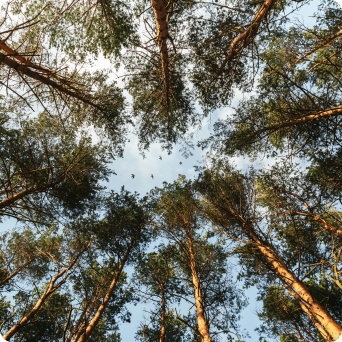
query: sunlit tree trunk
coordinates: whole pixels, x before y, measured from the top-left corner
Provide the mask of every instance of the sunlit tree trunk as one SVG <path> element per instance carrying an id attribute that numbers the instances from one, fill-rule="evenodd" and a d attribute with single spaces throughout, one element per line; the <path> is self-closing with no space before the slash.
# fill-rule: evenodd
<path id="1" fill-rule="evenodd" d="M 84 96 L 80 91 L 76 91 L 68 86 L 54 81 L 48 77 L 36 71 L 31 70 L 28 66 L 19 63 L 5 55 L 0 52 L 0 63 L 7 65 L 10 68 L 15 70 L 19 73 L 27 76 L 60 92 L 73 98 L 74 98 L 101 110 L 103 109 L 91 100 L 90 100 L 89 96 Z"/>
<path id="2" fill-rule="evenodd" d="M 150 0 L 153 8 L 156 23 L 157 33 L 157 40 L 160 52 L 162 67 L 163 74 L 165 83 L 165 90 L 168 95 L 169 89 L 169 62 L 167 42 L 168 32 L 168 28 L 166 16 L 166 9 L 164 0 Z"/>
<path id="3" fill-rule="evenodd" d="M 242 52 L 245 47 L 250 43 L 253 38 L 257 35 L 259 27 L 262 21 L 267 15 L 276 2 L 276 0 L 266 0 L 259 8 L 253 19 L 251 23 L 246 30 L 241 29 L 244 31 L 240 35 L 235 38 L 231 44 L 229 52 L 219 69 L 214 78 L 215 79 L 217 78 L 227 63 L 228 63 L 237 55 Z"/>
<path id="4" fill-rule="evenodd" d="M 244 137 L 247 138 L 264 133 L 270 134 L 275 132 L 281 129 L 297 126 L 306 123 L 314 121 L 319 119 L 333 117 L 342 115 L 342 106 L 337 106 L 339 107 L 335 107 L 321 111 L 317 112 L 311 112 L 310 114 L 304 115 L 294 119 L 282 122 L 283 123 L 268 125 L 268 126 L 257 131 L 250 133 Z"/>
<path id="5" fill-rule="evenodd" d="M 165 325 L 166 307 L 165 296 L 165 292 L 163 284 L 160 284 L 161 288 L 161 294 L 162 298 L 161 307 L 161 313 L 160 330 L 161 328 L 160 342 L 165 342 Z"/>
<path id="6" fill-rule="evenodd" d="M 210 336 L 209 330 L 209 326 L 206 320 L 205 316 L 205 312 L 203 304 L 203 299 L 201 290 L 201 286 L 197 271 L 191 235 L 189 227 L 187 227 L 187 238 L 189 249 L 190 262 L 192 277 L 192 281 L 194 289 L 194 294 L 196 306 L 198 330 L 201 336 L 202 342 L 211 342 L 212 340 Z"/>
<path id="7" fill-rule="evenodd" d="M 47 289 L 27 315 L 21 319 L 19 323 L 15 324 L 3 337 L 5 340 L 10 340 L 12 336 L 24 326 L 30 322 L 39 311 L 50 295 L 60 288 L 65 282 L 68 276 L 67 272 L 72 269 L 77 262 L 79 258 L 90 245 L 92 243 L 90 242 L 87 247 L 82 250 L 72 261 L 69 266 L 65 268 L 57 274 L 54 277 L 50 282 Z M 56 286 L 56 282 L 63 277 L 65 277 L 59 282 Z"/>
<path id="8" fill-rule="evenodd" d="M 334 340 L 336 340 L 342 335 L 342 329 L 340 326 L 310 293 L 303 283 L 289 270 L 284 262 L 278 254 L 271 248 L 267 246 L 260 240 L 255 231 L 242 217 L 233 211 L 232 212 L 240 222 L 242 226 L 256 246 L 265 257 L 275 273 L 281 280 L 285 286 L 298 302 L 304 311 L 308 314 L 310 318 L 322 334 L 326 336 L 324 329 L 331 335 Z"/>
<path id="9" fill-rule="evenodd" d="M 98 309 L 95 315 L 88 326 L 87 327 L 85 333 L 76 341 L 79 342 L 83 342 L 87 341 L 94 329 L 95 329 L 101 318 L 103 313 L 105 310 L 109 302 L 113 292 L 114 291 L 121 274 L 125 264 L 128 258 L 133 246 L 134 242 L 133 238 L 124 256 L 121 261 L 118 269 L 116 273 L 114 278 L 111 283 L 106 294 L 102 303 Z"/>

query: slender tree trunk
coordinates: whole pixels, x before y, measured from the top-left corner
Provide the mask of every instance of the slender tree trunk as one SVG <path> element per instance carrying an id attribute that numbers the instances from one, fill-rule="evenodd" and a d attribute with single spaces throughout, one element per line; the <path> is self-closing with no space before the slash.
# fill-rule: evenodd
<path id="1" fill-rule="evenodd" d="M 297 212 L 296 214 L 310 217 L 315 221 L 319 223 L 324 229 L 336 235 L 341 236 L 342 236 L 342 230 L 338 229 L 335 227 L 329 224 L 323 219 L 320 217 L 313 214 Z"/>
<path id="2" fill-rule="evenodd" d="M 295 327 L 298 334 L 302 340 L 302 341 L 306 342 L 306 341 L 302 333 L 301 334 L 301 329 L 305 331 L 310 337 L 314 342 L 318 341 L 312 336 L 312 334 L 304 327 L 306 326 L 301 326 L 296 323 L 291 317 L 291 315 L 288 311 L 286 307 L 285 306 L 284 310 L 288 316 L 292 323 Z M 295 298 L 295 293 L 294 296 Z"/>
<path id="3" fill-rule="evenodd" d="M 161 302 L 161 316 L 160 327 L 161 331 L 160 338 L 160 342 L 165 342 L 165 324 L 166 310 L 165 293 L 163 284 L 161 284 L 162 304 Z"/>
<path id="4" fill-rule="evenodd" d="M 302 202 L 309 212 L 310 213 L 300 212 L 294 212 L 293 214 L 297 215 L 301 215 L 305 216 L 312 217 L 313 220 L 317 222 L 322 226 L 328 231 L 340 236 L 342 236 L 342 230 L 338 229 L 335 227 L 329 224 L 323 219 L 319 216 L 315 215 L 314 211 L 313 210 L 305 200 L 300 196 L 294 193 L 280 188 L 276 190 L 278 191 L 289 194 Z M 342 107 L 341 109 L 341 115 L 342 113 Z"/>
<path id="5" fill-rule="evenodd" d="M 254 230 L 242 217 L 232 210 L 233 215 L 239 220 L 243 228 L 260 251 L 265 257 L 275 273 L 298 302 L 304 311 L 308 314 L 310 318 L 322 334 L 324 334 L 324 329 L 331 335 L 334 340 L 336 340 L 342 335 L 342 328 L 330 315 L 310 293 L 303 283 L 289 270 L 284 262 L 276 252 L 271 248 L 265 245 L 259 238 Z M 316 324 L 318 321 L 321 327 Z"/>
<path id="6" fill-rule="evenodd" d="M 187 237 L 189 248 L 190 262 L 192 277 L 192 281 L 194 289 L 194 294 L 196 306 L 197 316 L 197 321 L 199 333 L 201 334 L 201 338 L 202 342 L 212 342 L 209 331 L 209 326 L 206 320 L 205 316 L 205 312 L 203 303 L 203 299 L 201 291 L 201 286 L 197 271 L 196 264 L 191 236 L 189 228 L 187 226 Z"/>
<path id="7" fill-rule="evenodd" d="M 55 286 L 56 281 L 60 278 L 64 276 L 75 264 L 81 255 L 88 248 L 84 248 L 74 259 L 69 266 L 65 268 L 60 272 L 51 280 L 47 289 L 43 295 L 39 299 L 36 304 L 32 309 L 25 317 L 21 319 L 19 323 L 14 325 L 3 337 L 5 340 L 10 340 L 13 335 L 20 329 L 25 325 L 38 313 L 42 306 L 50 295 L 56 291 L 66 280 L 67 276 Z M 90 242 L 87 247 L 89 248 Z"/>
<path id="8" fill-rule="evenodd" d="M 342 29 L 340 29 L 337 33 L 324 40 L 324 41 L 319 44 L 314 48 L 310 51 L 304 54 L 304 55 L 297 59 L 294 65 L 305 59 L 305 58 L 313 53 L 322 47 L 328 44 L 332 41 L 338 37 L 342 35 Z"/>
<path id="9" fill-rule="evenodd" d="M 19 63 L 4 54 L 0 53 L 0 63 L 4 64 L 20 73 L 20 74 L 25 75 L 40 82 L 41 83 L 46 85 L 64 94 L 72 97 L 83 102 L 83 103 L 88 104 L 97 109 L 102 110 L 102 108 L 91 100 L 89 99 L 89 95 L 85 96 L 86 95 L 81 94 L 81 90 L 78 92 L 70 89 L 70 87 L 56 82 L 36 71 L 31 70 L 28 66 Z"/>
<path id="10" fill-rule="evenodd" d="M 76 323 L 73 330 L 72 331 L 68 337 L 66 341 L 67 342 L 71 342 L 72 339 L 77 340 L 81 333 L 85 323 L 84 323 L 85 321 L 86 323 L 90 316 L 93 312 L 95 308 L 97 303 L 97 299 L 95 299 L 92 303 L 90 307 L 88 305 L 82 312 L 82 313 Z"/>
<path id="11" fill-rule="evenodd" d="M 166 17 L 166 9 L 164 0 L 150 0 L 153 8 L 156 23 L 157 33 L 157 40 L 160 52 L 162 67 L 163 74 L 165 83 L 165 90 L 168 95 L 169 89 L 169 62 L 167 42 L 168 32 L 168 27 Z"/>
<path id="12" fill-rule="evenodd" d="M 110 285 L 102 303 L 98 309 L 95 315 L 86 329 L 85 333 L 76 341 L 78 342 L 83 342 L 87 341 L 94 329 L 95 329 L 101 318 L 103 313 L 107 306 L 121 274 L 124 266 L 128 258 L 134 243 L 134 242 L 133 238 L 119 266 L 119 268 L 115 275 L 115 276 Z"/>
<path id="13" fill-rule="evenodd" d="M 299 125 L 305 123 L 314 121 L 321 118 L 327 118 L 329 117 L 342 115 L 342 107 L 340 106 L 317 112 L 316 112 L 301 116 L 298 118 L 287 121 L 277 124 L 269 125 L 269 126 L 259 130 L 246 135 L 245 138 L 249 138 L 255 135 L 259 135 L 266 132 L 269 134 L 273 133 L 283 128 L 287 128 Z"/>
<path id="14" fill-rule="evenodd" d="M 253 19 L 249 27 L 233 40 L 231 44 L 229 52 L 213 79 L 214 80 L 219 76 L 226 64 L 232 60 L 236 55 L 242 52 L 242 51 L 250 42 L 256 35 L 258 31 L 260 24 L 265 17 L 276 2 L 278 0 L 266 0 L 260 7 Z"/>
<path id="15" fill-rule="evenodd" d="M 47 74 L 54 74 L 54 72 L 53 71 L 43 67 L 39 65 L 37 65 L 28 60 L 24 57 L 22 56 L 16 51 L 11 48 L 2 40 L 0 40 L 0 49 L 1 49 L 6 52 L 9 56 L 10 57 L 12 57 L 16 59 L 27 66 L 34 68 L 37 70 Z"/>
<path id="16" fill-rule="evenodd" d="M 306 313 L 312 322 L 313 322 L 317 329 L 321 334 L 326 341 L 331 341 L 331 340 L 329 336 L 322 326 L 317 320 L 315 316 L 311 313 L 309 309 L 305 303 L 303 303 L 301 299 L 293 289 L 283 280 L 282 281 L 282 282 L 291 295 L 295 298 L 297 302 L 300 306 L 302 310 Z"/>
<path id="17" fill-rule="evenodd" d="M 42 192 L 50 188 L 56 184 L 50 184 L 52 185 L 47 185 L 37 188 L 28 188 L 17 193 L 16 194 L 1 201 L 0 202 L 0 209 L 6 207 L 23 198 L 26 196 L 30 195 L 30 194 Z"/>

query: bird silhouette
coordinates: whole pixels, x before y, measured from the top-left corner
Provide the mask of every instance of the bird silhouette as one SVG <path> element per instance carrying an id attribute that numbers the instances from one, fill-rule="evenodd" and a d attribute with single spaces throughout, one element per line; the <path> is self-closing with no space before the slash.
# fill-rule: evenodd
<path id="1" fill-rule="evenodd" d="M 131 178 L 134 179 L 135 177 L 135 175 L 133 174 L 131 174 Z"/>
<path id="2" fill-rule="evenodd" d="M 180 165 L 182 165 L 182 162 L 179 162 Z"/>
<path id="3" fill-rule="evenodd" d="M 162 158 L 163 157 L 159 156 L 159 159 L 162 160 Z"/>
<path id="4" fill-rule="evenodd" d="M 153 173 L 152 175 L 151 173 L 151 178 L 154 179 Z"/>

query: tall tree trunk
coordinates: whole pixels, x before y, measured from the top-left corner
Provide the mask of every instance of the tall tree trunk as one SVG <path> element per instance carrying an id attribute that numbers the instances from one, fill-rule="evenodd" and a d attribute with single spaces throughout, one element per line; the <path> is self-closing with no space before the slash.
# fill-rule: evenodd
<path id="1" fill-rule="evenodd" d="M 196 306 L 197 315 L 197 319 L 198 329 L 201 336 L 201 342 L 212 342 L 209 331 L 209 326 L 206 320 L 202 294 L 200 281 L 198 276 L 192 241 L 189 227 L 187 227 L 187 237 L 189 248 L 190 263 L 192 276 L 192 281 L 194 289 L 194 294 Z"/>
<path id="2" fill-rule="evenodd" d="M 296 62 L 292 65 L 294 65 L 305 59 L 305 58 L 313 53 L 322 47 L 328 44 L 335 39 L 342 35 L 342 30 L 341 28 L 338 32 L 324 40 L 325 41 L 321 42 L 314 47 L 313 49 L 306 53 L 302 56 L 296 60 Z"/>
<path id="3" fill-rule="evenodd" d="M 21 319 L 19 323 L 15 324 L 3 337 L 5 339 L 10 340 L 13 335 L 20 329 L 25 325 L 28 324 L 31 319 L 38 313 L 42 306 L 51 294 L 55 292 L 66 280 L 68 276 L 67 273 L 76 263 L 83 252 L 87 250 L 92 242 L 92 240 L 72 261 L 69 266 L 65 268 L 61 271 L 51 280 L 47 289 L 44 293 L 39 299 L 36 304 L 26 316 Z M 65 275 L 64 279 L 56 285 L 55 284 L 57 280 L 64 276 Z"/>
<path id="4" fill-rule="evenodd" d="M 161 316 L 160 327 L 161 331 L 160 338 L 160 342 L 165 342 L 165 324 L 166 310 L 165 293 L 164 287 L 163 284 L 160 284 L 161 288 L 162 299 L 161 308 Z"/>
<path id="5" fill-rule="evenodd" d="M 73 338 L 75 342 L 76 341 L 82 333 L 83 330 L 90 317 L 95 309 L 98 302 L 97 298 L 94 299 L 90 307 L 88 305 L 82 312 L 82 313 L 77 321 L 74 328 L 68 337 L 66 341 L 67 342 L 71 342 Z"/>
<path id="6" fill-rule="evenodd" d="M 15 194 L 10 197 L 8 197 L 0 202 L 0 209 L 11 205 L 17 201 L 31 194 L 43 192 L 51 188 L 59 183 L 60 182 L 54 182 L 56 183 L 49 184 L 39 187 L 33 187 L 25 189 L 20 192 Z"/>
<path id="7" fill-rule="evenodd" d="M 166 42 L 168 35 L 168 28 L 166 16 L 166 9 L 164 0 L 150 0 L 153 8 L 156 23 L 157 33 L 157 40 L 160 52 L 162 67 L 163 75 L 165 83 L 165 91 L 168 97 L 169 89 L 169 62 L 167 42 Z"/>
<path id="8" fill-rule="evenodd" d="M 131 243 L 130 243 L 126 252 L 120 263 L 118 270 L 116 273 L 114 278 L 111 283 L 109 287 L 102 303 L 98 309 L 95 315 L 86 329 L 85 333 L 76 341 L 78 342 L 83 342 L 87 341 L 94 329 L 95 329 L 101 318 L 103 313 L 107 306 L 121 274 L 124 266 L 127 260 L 132 249 L 134 243 L 134 239 L 132 239 Z"/>
<path id="9" fill-rule="evenodd" d="M 323 327 L 332 337 L 335 341 L 342 335 L 342 328 L 330 315 L 310 293 L 303 283 L 289 270 L 284 262 L 278 254 L 271 248 L 267 246 L 260 240 L 255 231 L 243 218 L 232 209 L 231 210 L 232 214 L 236 217 L 255 245 L 265 257 L 275 273 L 298 302 L 304 311 L 308 314 L 310 318 L 322 334 L 323 336 L 324 332 Z M 316 324 L 319 322 L 322 327 Z"/>
<path id="10" fill-rule="evenodd" d="M 286 282 L 282 280 L 283 283 L 285 287 L 289 292 L 296 300 L 298 304 L 299 304 L 301 308 L 308 316 L 312 322 L 313 322 L 317 329 L 321 334 L 326 341 L 330 341 L 331 340 L 329 336 L 322 326 L 317 320 L 313 314 L 311 313 L 309 309 L 305 303 L 303 303 L 301 299 L 297 294 Z"/>

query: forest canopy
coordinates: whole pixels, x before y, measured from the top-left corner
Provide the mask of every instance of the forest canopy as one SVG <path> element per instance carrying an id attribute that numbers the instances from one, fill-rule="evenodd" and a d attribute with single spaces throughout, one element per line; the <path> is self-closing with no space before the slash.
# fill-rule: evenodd
<path id="1" fill-rule="evenodd" d="M 121 342 L 120 327 L 129 322 L 137 342 L 191 342 L 248 341 L 250 336 L 240 320 L 249 302 L 259 301 L 257 333 L 261 341 L 300 342 L 336 341 L 342 334 L 342 150 L 341 122 L 342 116 L 342 8 L 333 0 L 217 0 L 213 1 L 167 0 L 9 0 L 1 2 L 0 23 L 0 249 L 0 332 L 6 341 L 31 342 Z M 191 154 L 191 148 L 203 149 L 206 153 L 191 180 L 184 175 L 151 189 L 145 196 L 127 190 L 113 191 L 109 181 L 115 173 L 115 160 L 122 157 L 133 133 L 142 156 L 154 145 L 169 154 L 181 146 L 185 156 Z M 208 120 L 213 120 L 210 134 L 195 142 L 194 136 Z M 244 169 L 234 162 L 238 156 L 252 161 Z M 142 312 L 140 322 L 131 320 L 132 308 Z M 309 8 L 312 13 L 308 21 L 300 20 Z M 238 94 L 243 94 L 235 107 L 231 104 Z M 248 299 L 251 287 L 258 295 Z M 109 69 L 101 66 L 103 59 L 110 64 Z M 15 223 L 13 228 L 5 227 L 8 220 Z"/>

